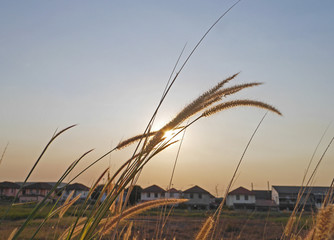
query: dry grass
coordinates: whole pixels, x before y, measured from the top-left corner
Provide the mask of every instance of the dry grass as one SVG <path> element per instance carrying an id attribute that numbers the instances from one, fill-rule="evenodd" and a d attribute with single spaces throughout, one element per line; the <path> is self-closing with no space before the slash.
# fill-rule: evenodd
<path id="1" fill-rule="evenodd" d="M 320 209 L 317 215 L 316 220 L 316 224 L 314 228 L 313 236 L 309 239 L 318 240 L 330 240 L 334 239 L 334 205 L 332 204 L 331 204 L 327 206 Z"/>
<path id="2" fill-rule="evenodd" d="M 207 239 L 208 236 L 211 229 L 212 229 L 214 222 L 213 218 L 212 217 L 208 217 L 204 223 L 202 227 L 197 235 L 195 239 L 198 240 L 203 240 Z"/>

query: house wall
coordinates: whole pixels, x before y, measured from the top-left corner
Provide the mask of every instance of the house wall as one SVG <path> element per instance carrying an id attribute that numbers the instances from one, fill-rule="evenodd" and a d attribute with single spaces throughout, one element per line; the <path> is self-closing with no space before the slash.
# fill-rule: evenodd
<path id="1" fill-rule="evenodd" d="M 14 197 L 17 193 L 19 189 L 7 188 L 2 188 L 4 189 L 0 189 L 0 196 Z"/>
<path id="2" fill-rule="evenodd" d="M 272 188 L 272 200 L 274 200 L 274 201 L 278 206 L 279 204 L 279 195 L 275 188 Z"/>
<path id="3" fill-rule="evenodd" d="M 166 197 L 165 196 L 164 192 L 163 194 L 159 193 L 145 192 L 141 192 L 141 200 L 144 201 L 154 200 L 162 198 Z"/>
<path id="4" fill-rule="evenodd" d="M 190 205 L 204 205 L 208 207 L 210 204 L 214 202 L 210 195 L 206 194 L 192 193 L 186 193 L 182 196 L 190 201 L 185 202 L 185 204 Z"/>
<path id="5" fill-rule="evenodd" d="M 165 195 L 166 198 L 173 198 L 177 199 L 181 198 L 181 193 L 168 193 L 168 191 Z"/>
<path id="6" fill-rule="evenodd" d="M 45 189 L 23 189 L 22 191 L 24 195 L 41 195 L 46 196 L 49 192 L 49 190 Z"/>
<path id="7" fill-rule="evenodd" d="M 34 201 L 38 202 L 44 199 L 44 197 L 42 196 L 38 196 L 36 195 L 24 196 L 25 195 L 19 197 L 19 202 L 36 202 Z"/>
<path id="8" fill-rule="evenodd" d="M 81 195 L 79 199 L 83 200 L 87 198 L 89 191 L 81 191 L 75 190 L 75 191 L 71 199 L 72 199 L 79 195 L 80 193 Z M 66 200 L 68 196 L 69 196 L 72 191 L 67 191 L 65 190 L 64 194 L 62 196 L 62 200 Z"/>
<path id="9" fill-rule="evenodd" d="M 246 195 L 248 196 L 248 200 L 246 200 L 246 196 L 244 195 L 228 195 L 226 199 L 226 205 L 233 208 L 234 204 L 255 204 L 256 200 L 255 196 L 253 195 Z M 239 196 L 239 199 L 237 199 L 237 196 Z"/>

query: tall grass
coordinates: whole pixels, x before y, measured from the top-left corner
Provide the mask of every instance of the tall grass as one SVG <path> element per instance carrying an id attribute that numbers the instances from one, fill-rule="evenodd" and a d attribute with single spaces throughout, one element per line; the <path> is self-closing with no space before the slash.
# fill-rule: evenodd
<path id="1" fill-rule="evenodd" d="M 110 207 L 114 204 L 119 195 L 124 191 L 125 187 L 132 183 L 146 164 L 155 156 L 176 142 L 171 139 L 165 139 L 164 134 L 168 131 L 172 130 L 177 131 L 177 135 L 196 122 L 205 117 L 211 116 L 221 111 L 231 108 L 242 106 L 252 106 L 262 108 L 275 113 L 280 114 L 278 110 L 270 105 L 262 102 L 250 100 L 235 100 L 222 102 L 226 97 L 247 88 L 259 85 L 258 83 L 253 83 L 238 85 L 232 87 L 224 88 L 226 84 L 234 79 L 238 75 L 236 74 L 220 82 L 197 98 L 189 104 L 182 110 L 169 122 L 159 130 L 155 132 L 151 132 L 130 138 L 120 143 L 116 149 L 120 149 L 141 139 L 144 139 L 140 147 L 140 151 L 136 153 L 121 166 L 108 180 L 101 194 L 109 188 L 108 193 L 104 201 L 100 204 L 95 203 L 91 212 L 81 225 L 77 226 L 81 219 L 79 215 L 76 221 L 64 237 L 64 239 L 70 239 L 78 235 L 80 239 L 90 239 L 98 234 L 101 230 L 99 229 L 101 224 L 106 224 L 106 228 L 110 231 L 111 227 L 116 225 L 120 219 L 125 218 L 130 212 L 134 214 L 137 212 L 130 209 L 122 211 L 115 217 L 108 217 Z M 35 208 L 32 213 L 18 230 L 14 234 L 13 239 L 18 239 L 24 229 L 37 213 L 46 203 L 46 199 L 51 196 L 59 185 L 68 175 L 82 158 L 90 152 L 91 150 L 84 154 L 77 160 L 73 162 L 45 198 Z M 26 180 L 34 169 L 49 146 L 54 139 L 69 128 L 66 128 L 53 136 L 34 165 Z M 193 120 L 181 128 L 185 121 L 195 115 L 199 115 Z M 170 204 L 170 200 L 163 200 L 159 205 Z M 155 207 L 152 202 L 148 206 Z M 38 228 L 33 236 L 35 236 L 40 228 Z"/>
<path id="2" fill-rule="evenodd" d="M 70 226 L 61 234 L 60 239 L 79 239 L 83 240 L 94 239 L 101 239 L 104 235 L 111 234 L 115 239 L 118 226 L 123 221 L 148 209 L 185 202 L 185 199 L 163 199 L 139 204 L 131 207 L 126 207 L 133 186 L 136 182 L 143 168 L 157 155 L 179 141 L 174 139 L 178 135 L 184 133 L 187 129 L 197 122 L 226 110 L 238 107 L 256 107 L 280 115 L 280 111 L 274 107 L 261 101 L 248 99 L 227 100 L 229 97 L 247 88 L 257 87 L 263 83 L 255 82 L 226 86 L 236 79 L 239 73 L 234 74 L 219 82 L 189 103 L 170 121 L 157 131 L 151 131 L 154 121 L 169 91 L 196 50 L 211 30 L 239 1 L 234 4 L 212 24 L 195 46 L 176 72 L 176 68 L 184 49 L 182 51 L 175 65 L 159 102 L 143 133 L 129 138 L 121 142 L 115 147 L 91 163 L 70 180 L 68 185 L 98 162 L 115 151 L 119 151 L 133 144 L 137 144 L 133 153 L 116 171 L 109 175 L 100 194 L 95 202 L 90 202 L 90 197 L 95 189 L 109 170 L 108 168 L 101 174 L 91 188 L 89 193 L 83 204 L 77 208 L 76 217 Z M 318 214 L 315 226 L 310 232 L 306 239 L 334 239 L 334 206 L 328 203 Z M 8 239 L 20 239 L 26 227 L 47 204 L 47 199 L 54 194 L 58 187 L 77 165 L 79 161 L 93 150 L 89 150 L 83 154 L 69 166 L 45 198 L 35 206 L 32 212 L 19 228 L 15 229 Z M 222 202 L 214 215 L 208 217 L 195 238 L 200 239 L 212 238 L 219 239 L 219 230 L 216 231 L 224 202 Z M 58 208 L 59 197 L 44 220 L 36 229 L 31 238 L 32 240 L 48 220 L 58 214 L 60 220 L 67 210 L 80 198 L 78 196 L 72 200 L 68 199 Z M 16 200 L 23 187 L 53 141 L 65 132 L 76 125 L 72 125 L 54 134 L 47 144 L 31 169 L 13 202 Z M 292 215 L 285 229 L 285 238 L 301 238 L 292 231 L 296 218 Z M 239 162 L 227 189 L 224 200 L 233 182 L 244 155 L 254 135 L 264 119 L 265 115 L 253 133 Z M 130 239 L 132 222 L 124 234 L 124 239 Z M 170 131 L 176 132 L 173 138 L 167 139 L 165 134 Z M 127 186 L 129 190 L 124 202 L 118 200 L 123 198 L 124 191 Z M 166 219 L 162 219 L 161 233 Z M 321 162 L 323 156 L 315 168 L 314 173 Z M 161 238 L 159 231 L 157 231 L 157 238 Z M 6 150 L 5 149 L 0 160 L 0 164 Z M 325 150 L 327 151 L 333 139 Z M 104 193 L 106 197 L 102 200 Z M 172 173 L 170 185 L 173 177 Z M 312 173 L 311 178 L 315 175 Z"/>

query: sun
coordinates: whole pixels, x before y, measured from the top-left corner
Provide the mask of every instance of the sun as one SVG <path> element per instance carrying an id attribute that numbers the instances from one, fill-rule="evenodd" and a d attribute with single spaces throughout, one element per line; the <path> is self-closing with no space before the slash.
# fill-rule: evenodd
<path id="1" fill-rule="evenodd" d="M 165 138 L 164 142 L 165 141 L 166 142 L 173 141 L 177 141 L 181 139 L 182 138 L 182 134 L 181 133 L 177 134 L 179 131 L 180 130 L 168 130 L 170 131 L 166 131 L 164 134 L 163 138 Z"/>

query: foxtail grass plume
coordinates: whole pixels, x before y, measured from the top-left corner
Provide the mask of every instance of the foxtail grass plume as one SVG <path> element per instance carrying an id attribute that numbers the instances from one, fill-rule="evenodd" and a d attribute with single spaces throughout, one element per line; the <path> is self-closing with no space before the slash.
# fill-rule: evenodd
<path id="1" fill-rule="evenodd" d="M 213 218 L 210 215 L 210 218 L 209 216 L 203 225 L 201 229 L 197 235 L 195 239 L 198 240 L 203 240 L 207 239 L 207 238 L 209 234 L 211 229 L 212 229 L 214 222 Z"/>
<path id="2" fill-rule="evenodd" d="M 320 209 L 318 214 L 317 214 L 315 230 L 314 236 L 313 240 L 333 240 L 334 238 L 334 205 L 332 204 L 331 204 L 327 206 Z"/>
<path id="3" fill-rule="evenodd" d="M 99 226 L 102 226 L 102 229 L 99 230 L 102 231 L 102 235 L 108 234 L 109 233 L 113 230 L 117 223 L 127 219 L 131 217 L 141 213 L 149 209 L 150 209 L 166 205 L 177 204 L 183 203 L 189 200 L 187 199 L 157 199 L 159 200 L 154 200 L 145 202 L 132 207 L 115 216 L 102 219 L 99 223 Z M 85 230 L 84 228 L 85 224 L 81 224 L 76 227 L 75 228 L 73 232 L 72 237 L 73 238 Z M 69 231 L 71 231 L 72 227 L 70 227 L 65 231 L 59 239 L 66 239 L 67 234 L 68 236 Z"/>
<path id="4" fill-rule="evenodd" d="M 146 137 L 150 137 L 156 134 L 156 132 L 150 132 L 147 134 L 140 134 L 133 137 L 132 137 L 120 142 L 116 147 L 116 149 L 120 150 L 121 149 L 126 147 Z"/>
<path id="5" fill-rule="evenodd" d="M 265 109 L 269 111 L 271 111 L 278 114 L 278 115 L 282 115 L 277 109 L 272 106 L 265 103 L 259 101 L 249 100 L 234 100 L 236 101 L 231 101 L 219 104 L 205 111 L 202 115 L 203 117 L 207 117 L 211 115 L 215 114 L 219 112 L 227 109 L 236 107 L 241 106 L 251 106 Z"/>
<path id="6" fill-rule="evenodd" d="M 163 140 L 164 133 L 173 129 L 179 126 L 186 120 L 198 113 L 202 112 L 201 117 L 207 117 L 214 114 L 226 109 L 239 106 L 250 106 L 262 108 L 271 111 L 280 115 L 281 114 L 277 109 L 270 105 L 259 101 L 249 100 L 238 100 L 221 103 L 213 107 L 209 108 L 212 105 L 220 102 L 223 98 L 236 93 L 246 88 L 257 86 L 263 84 L 258 82 L 235 85 L 231 87 L 223 88 L 226 84 L 235 78 L 239 74 L 237 73 L 220 82 L 212 88 L 205 92 L 181 110 L 174 118 L 158 131 L 156 133 L 148 143 L 144 151 L 147 153 L 149 152 Z"/>

